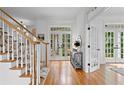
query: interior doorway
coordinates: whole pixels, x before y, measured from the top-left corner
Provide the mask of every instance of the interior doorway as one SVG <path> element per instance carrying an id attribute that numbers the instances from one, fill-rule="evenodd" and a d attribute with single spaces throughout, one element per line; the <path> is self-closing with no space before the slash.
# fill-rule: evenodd
<path id="1" fill-rule="evenodd" d="M 71 49 L 71 27 L 51 27 L 50 42 L 51 42 L 50 45 L 50 49 L 51 53 L 50 51 L 51 55 L 50 53 L 51 59 L 52 60 L 70 60 L 70 54 L 69 50 Z"/>

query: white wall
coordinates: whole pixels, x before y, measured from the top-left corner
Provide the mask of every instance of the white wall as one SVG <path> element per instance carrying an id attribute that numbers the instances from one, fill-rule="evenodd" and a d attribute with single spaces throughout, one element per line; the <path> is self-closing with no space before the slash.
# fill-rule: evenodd
<path id="1" fill-rule="evenodd" d="M 85 37 L 86 33 L 85 35 L 86 28 L 85 30 L 86 24 L 86 17 L 85 10 L 82 9 L 82 11 L 79 11 L 81 12 L 77 15 L 76 20 L 76 24 L 75 22 L 76 28 L 72 33 L 73 40 L 75 40 L 75 37 L 76 39 L 78 35 L 81 35 L 82 41 L 81 51 L 83 52 L 83 70 L 86 70 L 86 60 L 85 56 L 86 58 L 85 49 Z"/>
<path id="2" fill-rule="evenodd" d="M 114 16 L 101 16 L 101 18 L 104 22 L 105 23 L 124 23 L 124 17 L 120 15 L 121 16 L 112 15 Z"/>
<path id="3" fill-rule="evenodd" d="M 38 33 L 43 34 L 45 34 L 45 40 L 48 41 L 49 41 L 49 37 L 48 37 L 50 32 L 49 31 L 51 25 L 68 25 L 72 26 L 72 30 L 74 30 L 75 26 L 74 28 L 74 20 L 50 20 L 46 19 L 42 19 L 37 21 L 36 20 L 35 25 L 37 29 Z"/>

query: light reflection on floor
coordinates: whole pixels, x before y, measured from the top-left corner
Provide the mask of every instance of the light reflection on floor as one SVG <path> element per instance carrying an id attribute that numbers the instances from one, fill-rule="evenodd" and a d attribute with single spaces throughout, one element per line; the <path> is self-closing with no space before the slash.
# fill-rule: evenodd
<path id="1" fill-rule="evenodd" d="M 124 64 L 108 64 L 111 66 L 119 68 L 124 68 Z"/>

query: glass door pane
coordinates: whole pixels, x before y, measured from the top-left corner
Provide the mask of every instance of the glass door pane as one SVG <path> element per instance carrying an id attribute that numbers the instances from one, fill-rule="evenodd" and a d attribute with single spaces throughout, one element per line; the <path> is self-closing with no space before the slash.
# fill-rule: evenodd
<path id="1" fill-rule="evenodd" d="M 124 62 L 124 32 L 118 31 L 117 33 L 117 37 L 116 50 L 116 56 L 117 54 L 116 58 L 116 62 Z"/>
<path id="2" fill-rule="evenodd" d="M 121 58 L 124 58 L 124 53 L 123 55 L 124 51 L 124 39 L 123 41 L 124 37 L 123 32 L 121 32 Z"/>
<path id="3" fill-rule="evenodd" d="M 117 42 L 116 46 L 117 58 L 121 58 L 121 54 L 120 56 L 121 52 L 121 47 L 120 49 L 121 45 L 120 46 L 121 42 L 121 39 L 120 32 L 118 32 L 117 35 Z"/>
<path id="4" fill-rule="evenodd" d="M 104 35 L 105 39 L 105 58 L 106 62 L 114 62 L 115 58 L 114 59 L 115 55 L 114 46 L 115 42 L 114 44 L 115 39 L 114 32 L 110 31 L 106 32 L 105 33 L 105 37 Z"/>
<path id="5" fill-rule="evenodd" d="M 89 33 L 90 38 L 89 36 L 90 42 L 90 56 L 89 54 L 90 58 L 90 71 L 94 71 L 98 69 L 99 68 L 98 57 L 98 52 L 97 48 L 98 50 L 98 45 L 97 40 L 98 42 L 97 38 L 98 40 L 97 36 L 98 36 L 96 28 L 92 26 L 91 29 L 91 31 Z"/>
<path id="6" fill-rule="evenodd" d="M 60 33 L 62 34 L 58 33 L 60 34 L 51 34 L 51 38 L 50 36 L 51 40 L 51 45 L 50 43 L 51 51 L 51 57 L 54 58 L 61 59 L 62 57 L 62 59 L 66 58 L 67 59 L 66 57 L 70 56 L 70 53 L 68 51 L 71 47 L 71 41 L 70 34 L 62 33 L 64 34 Z"/>

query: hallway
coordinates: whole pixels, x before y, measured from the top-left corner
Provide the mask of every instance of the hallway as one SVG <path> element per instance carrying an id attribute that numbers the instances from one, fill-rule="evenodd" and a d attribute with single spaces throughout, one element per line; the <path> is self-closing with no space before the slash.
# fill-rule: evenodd
<path id="1" fill-rule="evenodd" d="M 124 84 L 124 26 L 124 22 L 123 18 L 124 14 L 124 8 L 98 7 L 69 7 L 71 8 L 65 7 L 57 7 L 52 8 L 48 7 L 30 8 L 25 8 L 3 7 L 0 11 L 1 12 L 0 21 L 0 62 L 3 63 L 0 68 L 2 68 L 1 73 L 2 78 L 0 81 L 8 81 L 0 84 L 17 84 L 7 78 L 10 77 L 15 81 L 19 81 L 18 79 L 22 78 L 26 80 L 25 78 L 30 78 L 26 84 L 39 85 L 39 84 L 44 85 L 103 85 L 109 85 Z M 71 64 L 72 63 L 74 67 L 84 69 L 82 70 L 75 70 Z M 4 72 L 5 73 L 10 76 L 4 76 Z M 71 60 L 71 62 L 67 61 L 61 61 L 64 60 Z M 52 60 L 48 64 L 48 60 Z M 21 17 L 24 17 L 24 22 Z M 123 15 L 120 17 L 121 12 Z M 36 10 L 36 13 L 32 12 Z M 23 81 L 20 83 L 23 84 Z M 54 11 L 51 13 L 49 12 Z M 40 17 L 37 16 L 40 15 Z M 22 20 L 22 22 L 19 21 Z"/>
<path id="2" fill-rule="evenodd" d="M 51 69 L 45 82 L 45 85 L 100 85 L 109 84 L 107 85 L 120 84 L 118 85 L 124 84 L 124 76 L 121 75 L 109 69 L 111 68 L 114 66 L 112 65 L 101 65 L 100 69 L 96 71 L 89 74 L 87 74 L 84 72 L 80 70 L 74 70 L 74 69 L 71 65 L 69 61 L 51 61 L 49 65 L 50 69 Z"/>

